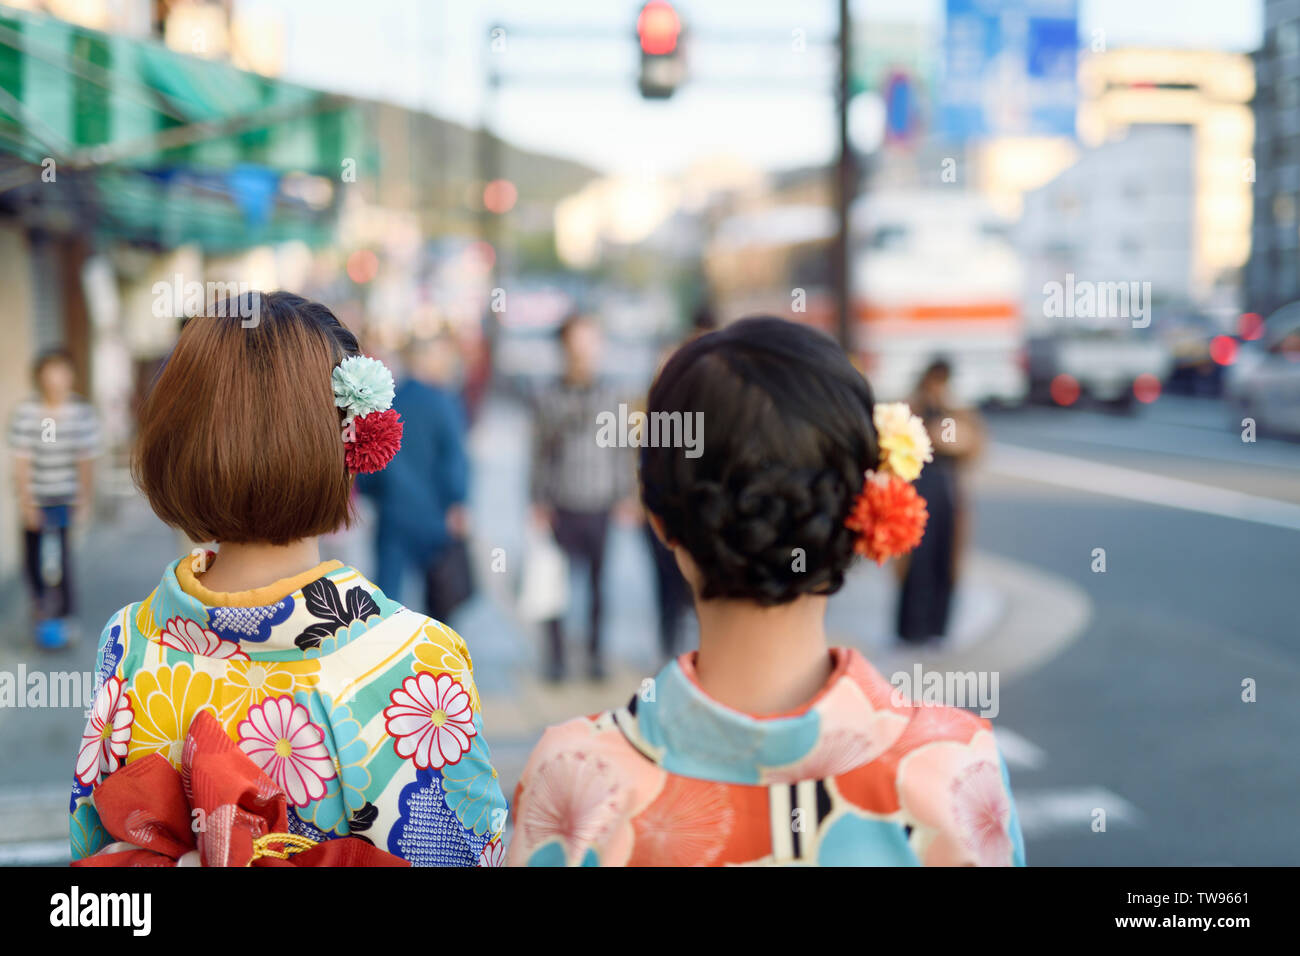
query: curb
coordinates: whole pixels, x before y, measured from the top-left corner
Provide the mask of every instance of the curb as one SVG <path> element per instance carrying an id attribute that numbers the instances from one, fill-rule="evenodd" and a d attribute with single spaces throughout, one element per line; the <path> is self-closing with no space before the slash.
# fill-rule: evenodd
<path id="1" fill-rule="evenodd" d="M 1093 603 L 1084 590 L 1065 579 L 1036 570 L 1027 565 L 982 552 L 970 555 L 969 577 L 979 577 L 1004 597 L 1003 613 L 978 640 L 930 650 L 912 650 L 895 646 L 872 658 L 872 662 L 882 673 L 910 668 L 917 662 L 928 668 L 949 671 L 968 670 L 997 672 L 1001 681 L 1012 681 L 1026 676 L 1066 649 L 1086 628 L 1093 614 Z"/>

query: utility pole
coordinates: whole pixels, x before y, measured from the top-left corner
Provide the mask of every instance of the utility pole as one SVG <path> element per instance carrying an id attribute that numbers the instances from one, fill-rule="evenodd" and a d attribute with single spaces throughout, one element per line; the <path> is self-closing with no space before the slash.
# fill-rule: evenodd
<path id="1" fill-rule="evenodd" d="M 479 228 L 481 239 L 491 248 L 491 262 L 488 281 L 489 303 L 483 317 L 483 333 L 486 344 L 488 371 L 490 377 L 495 375 L 501 329 L 499 316 L 496 311 L 496 291 L 500 286 L 502 271 L 502 231 L 499 224 L 499 216 L 486 207 L 486 185 L 500 178 L 502 162 L 500 141 L 491 130 L 491 121 L 495 116 L 501 81 L 496 42 L 505 36 L 503 27 L 494 23 L 489 29 L 485 52 L 487 59 L 487 82 L 477 144 L 477 160 L 482 181 L 480 195 Z"/>
<path id="2" fill-rule="evenodd" d="M 831 274 L 837 302 L 837 333 L 840 343 L 851 355 L 854 351 L 853 330 L 850 248 L 850 208 L 857 188 L 857 171 L 849 135 L 848 112 L 851 93 L 850 86 L 852 35 L 850 0 L 839 0 L 838 66 L 836 100 L 838 115 L 838 155 L 835 174 L 835 201 L 837 217 L 837 229 L 832 248 Z"/>
<path id="3" fill-rule="evenodd" d="M 494 45 L 497 38 L 504 36 L 504 28 L 497 24 L 492 24 L 489 29 L 486 53 L 488 66 L 486 89 L 478 139 L 478 162 L 483 188 L 501 177 L 501 143 L 490 127 L 495 114 L 501 81 L 497 52 Z M 494 252 L 490 274 L 490 288 L 498 287 L 501 262 L 501 232 L 498 215 L 487 208 L 484 194 L 480 193 L 478 200 L 480 208 L 479 216 L 480 234 L 483 240 L 491 246 Z"/>

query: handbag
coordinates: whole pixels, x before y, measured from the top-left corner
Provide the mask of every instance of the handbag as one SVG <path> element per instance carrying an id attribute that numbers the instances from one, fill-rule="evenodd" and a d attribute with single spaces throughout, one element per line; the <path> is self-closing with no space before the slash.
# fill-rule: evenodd
<path id="1" fill-rule="evenodd" d="M 427 612 L 437 620 L 444 621 L 473 595 L 475 588 L 467 543 L 464 538 L 452 537 L 444 547 L 437 553 L 427 569 L 427 592 L 431 606 Z"/>
<path id="2" fill-rule="evenodd" d="M 563 617 L 568 605 L 569 595 L 569 577 L 568 560 L 550 532 L 530 528 L 528 533 L 517 608 L 518 615 L 525 623 L 538 623 Z"/>

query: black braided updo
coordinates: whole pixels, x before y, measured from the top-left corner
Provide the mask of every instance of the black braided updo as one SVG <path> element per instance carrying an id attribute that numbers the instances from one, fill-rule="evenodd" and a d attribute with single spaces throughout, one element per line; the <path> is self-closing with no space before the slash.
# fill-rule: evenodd
<path id="1" fill-rule="evenodd" d="M 774 317 L 744 319 L 685 344 L 670 358 L 650 389 L 647 412 L 702 413 L 703 437 L 700 456 L 687 457 L 683 448 L 641 447 L 640 472 L 645 507 L 662 520 L 667 538 L 684 546 L 701 572 L 701 599 L 728 598 L 750 600 L 766 606 L 787 603 L 807 593 L 828 594 L 838 591 L 854 558 L 852 533 L 844 525 L 867 470 L 878 467 L 878 447 L 872 419 L 873 398 L 870 386 L 834 340 L 812 328 Z"/>

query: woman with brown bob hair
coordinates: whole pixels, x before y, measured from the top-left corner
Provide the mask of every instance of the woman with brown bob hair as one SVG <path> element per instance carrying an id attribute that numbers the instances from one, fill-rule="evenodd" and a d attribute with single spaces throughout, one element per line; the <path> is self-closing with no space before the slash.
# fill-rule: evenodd
<path id="1" fill-rule="evenodd" d="M 325 306 L 289 293 L 250 294 L 188 321 L 143 406 L 133 464 L 135 479 L 158 516 L 196 541 L 217 541 L 217 552 L 198 549 L 170 564 L 151 595 L 114 613 L 99 639 L 95 701 L 78 751 L 72 797 L 72 856 L 89 864 L 155 862 L 158 855 L 216 866 L 262 860 L 325 864 L 477 865 L 500 862 L 506 808 L 483 734 L 480 702 L 466 643 L 449 627 L 392 601 L 355 569 L 320 556 L 317 538 L 349 523 L 352 476 L 382 469 L 400 445 L 401 423 L 392 406 L 393 378 L 380 361 L 361 355 L 355 338 Z M 258 800 L 235 799 L 239 813 L 208 812 L 208 826 L 169 843 L 141 842 L 138 820 L 123 824 L 127 812 L 167 821 L 165 801 L 132 806 L 141 779 L 166 792 L 179 771 L 192 812 L 214 810 L 212 793 L 252 786 Z"/>

